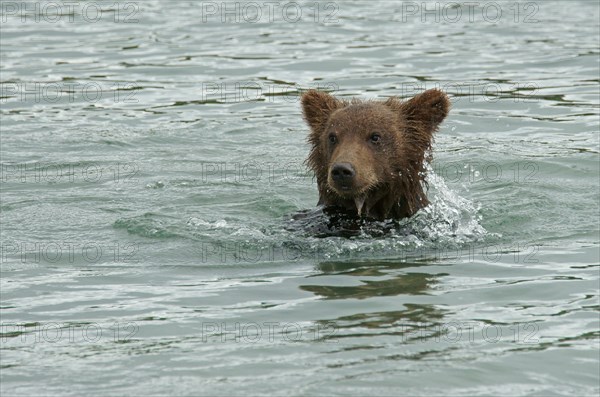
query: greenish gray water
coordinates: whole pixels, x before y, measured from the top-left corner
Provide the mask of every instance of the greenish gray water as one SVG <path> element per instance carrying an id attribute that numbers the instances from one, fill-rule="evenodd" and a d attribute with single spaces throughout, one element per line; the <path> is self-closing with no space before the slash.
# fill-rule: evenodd
<path id="1" fill-rule="evenodd" d="M 144 1 L 140 2 L 1 2 L 1 281 L 0 390 L 3 395 L 465 395 L 597 395 L 599 391 L 599 9 L 597 1 L 452 3 L 390 2 L 245 3 Z M 408 97 L 426 88 L 442 87 L 452 96 L 453 110 L 437 135 L 429 181 L 432 205 L 407 222 L 416 234 L 318 238 L 289 226 L 292 213 L 316 207 L 316 184 L 303 165 L 308 149 L 297 93 L 312 87 L 332 90 L 338 96 L 367 98 Z"/>

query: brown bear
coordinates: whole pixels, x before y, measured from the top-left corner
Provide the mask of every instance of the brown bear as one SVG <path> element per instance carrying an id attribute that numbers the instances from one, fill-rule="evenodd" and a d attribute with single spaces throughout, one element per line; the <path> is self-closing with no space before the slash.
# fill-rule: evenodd
<path id="1" fill-rule="evenodd" d="M 303 94 L 301 100 L 304 117 L 311 130 L 308 140 L 312 148 L 306 163 L 315 172 L 319 193 L 319 205 L 336 208 L 349 213 L 378 220 L 407 218 L 429 203 L 424 192 L 425 163 L 430 160 L 428 151 L 431 147 L 434 133 L 448 114 L 450 102 L 446 94 L 436 89 L 430 89 L 405 102 L 393 97 L 383 101 L 340 100 L 322 91 L 310 90 Z"/>

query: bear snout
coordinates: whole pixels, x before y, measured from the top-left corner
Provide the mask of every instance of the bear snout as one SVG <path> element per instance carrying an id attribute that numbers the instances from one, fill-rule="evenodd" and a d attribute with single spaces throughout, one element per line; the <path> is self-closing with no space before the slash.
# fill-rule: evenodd
<path id="1" fill-rule="evenodd" d="M 343 162 L 341 163 L 335 163 L 331 168 L 330 175 L 331 173 L 331 179 L 337 188 L 341 190 L 351 190 L 356 175 L 356 171 L 351 163 Z"/>

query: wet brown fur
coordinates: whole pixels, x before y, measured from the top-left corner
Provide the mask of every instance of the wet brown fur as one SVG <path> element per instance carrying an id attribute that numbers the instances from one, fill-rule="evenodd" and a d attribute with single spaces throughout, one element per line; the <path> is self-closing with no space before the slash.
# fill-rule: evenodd
<path id="1" fill-rule="evenodd" d="M 409 217 L 429 203 L 423 189 L 426 157 L 431 146 L 434 133 L 449 111 L 450 103 L 445 93 L 432 88 L 405 102 L 393 97 L 383 101 L 340 100 L 324 92 L 309 90 L 301 98 L 304 117 L 311 129 L 308 140 L 312 148 L 307 161 L 308 166 L 314 171 L 317 180 L 320 205 L 335 206 L 354 213 L 358 212 L 355 202 L 356 197 L 366 197 L 362 214 L 375 219 L 398 219 Z M 340 188 L 332 178 L 332 167 L 340 163 L 351 164 L 355 172 L 351 187 Z M 379 140 L 375 142 L 374 134 L 379 135 Z M 331 135 L 336 142 L 330 142 Z"/>

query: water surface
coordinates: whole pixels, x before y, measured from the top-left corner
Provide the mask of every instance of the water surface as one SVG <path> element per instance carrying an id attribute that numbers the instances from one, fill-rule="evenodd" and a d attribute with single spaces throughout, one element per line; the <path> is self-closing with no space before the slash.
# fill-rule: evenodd
<path id="1" fill-rule="evenodd" d="M 241 2 L 224 11 L 220 2 L 148 1 L 140 2 L 86 2 L 69 9 L 62 3 L 2 3 L 1 48 L 1 240 L 1 390 L 3 395 L 404 395 L 595 395 L 599 394 L 599 137 L 599 9 L 597 1 L 497 2 L 480 4 L 428 3 L 428 14 L 419 2 L 315 2 L 255 10 Z M 418 232 L 320 238 L 289 226 L 293 213 L 316 207 L 316 183 L 303 164 L 309 149 L 297 94 L 314 86 L 344 97 L 381 99 L 395 95 L 407 98 L 427 88 L 444 88 L 452 98 L 453 109 L 437 135 L 429 179 L 431 204 L 404 225 Z"/>

